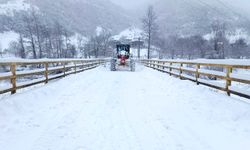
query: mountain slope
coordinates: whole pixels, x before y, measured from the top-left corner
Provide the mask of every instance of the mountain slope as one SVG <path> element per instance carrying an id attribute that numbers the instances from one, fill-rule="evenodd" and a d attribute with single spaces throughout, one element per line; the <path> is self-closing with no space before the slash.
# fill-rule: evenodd
<path id="1" fill-rule="evenodd" d="M 215 0 L 203 1 L 205 0 L 159 0 L 155 5 L 155 9 L 159 15 L 159 20 L 162 29 L 171 34 L 174 30 L 174 32 L 178 31 L 179 34 L 183 35 L 187 35 L 200 33 L 209 32 L 211 24 L 216 20 L 226 23 L 229 29 L 233 28 L 237 28 L 246 27 L 246 24 L 248 24 L 248 20 L 245 19 L 244 16 L 239 13 L 232 8 L 221 1 Z"/>
<path id="2" fill-rule="evenodd" d="M 31 3 L 39 8 L 41 11 L 46 13 L 49 17 L 60 20 L 65 24 L 69 25 L 74 29 L 79 32 L 87 33 L 91 33 L 95 30 L 97 26 L 101 26 L 112 29 L 115 32 L 119 31 L 127 27 L 131 21 L 129 16 L 127 16 L 125 10 L 114 4 L 108 0 L 74 0 L 70 1 L 66 0 L 52 0 L 54 1 L 48 0 L 31 0 Z"/>
<path id="3" fill-rule="evenodd" d="M 115 4 L 108 0 L 69 0 L 71 1 L 65 0 L 0 0 L 0 17 L 4 15 L 11 16 L 12 12 L 24 11 L 29 9 L 33 7 L 37 8 L 48 20 L 53 19 L 51 20 L 56 20 L 61 24 L 71 30 L 87 35 L 92 34 L 95 30 L 97 26 L 100 26 L 111 29 L 115 34 L 126 28 L 128 28 L 133 21 L 129 15 L 129 13 L 119 6 L 115 5 Z"/>

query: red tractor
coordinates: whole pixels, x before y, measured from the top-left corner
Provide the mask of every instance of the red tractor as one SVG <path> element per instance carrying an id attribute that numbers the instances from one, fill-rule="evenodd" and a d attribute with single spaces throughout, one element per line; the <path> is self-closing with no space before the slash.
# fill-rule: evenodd
<path id="1" fill-rule="evenodd" d="M 111 59 L 111 71 L 115 71 L 118 70 L 119 67 L 125 68 L 129 68 L 130 70 L 130 71 L 134 72 L 135 70 L 135 62 L 133 58 L 132 57 L 130 50 L 130 45 L 122 44 L 118 45 L 117 44 L 117 48 L 115 57 Z"/>

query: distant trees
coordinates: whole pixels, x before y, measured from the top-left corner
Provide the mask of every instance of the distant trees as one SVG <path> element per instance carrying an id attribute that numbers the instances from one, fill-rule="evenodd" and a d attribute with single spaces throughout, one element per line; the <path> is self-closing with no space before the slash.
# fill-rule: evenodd
<path id="1" fill-rule="evenodd" d="M 214 59 L 237 58 L 250 58 L 250 49 L 249 45 L 245 39 L 241 38 L 237 39 L 235 36 L 236 39 L 229 42 L 227 25 L 224 23 L 219 21 L 215 21 L 211 26 L 211 34 L 209 38 L 205 38 L 204 35 L 200 34 L 192 35 L 188 36 L 178 35 L 174 33 L 170 35 L 166 36 L 161 36 L 156 45 L 161 49 L 159 53 L 159 57 L 175 59 L 177 58 L 188 59 L 205 58 L 210 59 Z M 160 33 L 164 33 L 163 31 Z"/>
<path id="2" fill-rule="evenodd" d="M 0 42 L 0 57 L 2 57 L 3 53 L 2 46 Z"/>
<path id="3" fill-rule="evenodd" d="M 59 21 L 55 20 L 49 19 L 34 8 L 27 11 L 19 11 L 18 13 L 14 13 L 12 17 L 11 15 L 5 22 L 6 25 L 8 23 L 12 30 L 19 34 L 19 38 L 17 43 L 11 43 L 10 48 L 15 49 L 11 51 L 21 58 L 31 58 L 35 59 L 40 58 L 73 58 L 77 56 L 77 51 L 75 46 L 71 44 L 71 38 L 75 33 L 66 28 Z"/>
<path id="4" fill-rule="evenodd" d="M 222 59 L 226 58 L 225 57 L 225 46 L 227 41 L 226 36 L 226 24 L 217 20 L 218 21 L 215 21 L 212 25 L 212 33 L 214 34 L 213 43 L 214 48 L 215 52 L 216 55 L 212 57 Z"/>
<path id="5" fill-rule="evenodd" d="M 101 57 L 105 57 L 113 55 L 112 54 L 112 50 L 110 42 L 111 38 L 111 33 L 108 29 L 102 28 L 102 32 L 101 30 L 100 33 L 98 33 L 90 37 L 90 39 L 86 45 L 85 46 L 84 54 L 87 58 L 87 55 L 92 55 L 97 58 L 101 56 Z"/>
<path id="6" fill-rule="evenodd" d="M 150 58 L 151 45 L 154 37 L 155 36 L 156 36 L 158 29 L 157 20 L 157 16 L 154 10 L 153 6 L 149 6 L 147 10 L 146 14 L 142 20 L 143 26 L 143 30 L 144 30 L 147 42 L 148 58 L 149 60 Z"/>
<path id="7" fill-rule="evenodd" d="M 138 39 L 134 39 L 131 43 L 131 46 L 136 49 L 137 49 L 137 55 L 140 60 L 141 57 L 141 48 L 143 47 L 144 43 L 143 39 L 141 38 L 143 37 L 138 37 Z"/>
<path id="8" fill-rule="evenodd" d="M 245 40 L 241 38 L 237 40 L 236 39 L 235 43 L 231 44 L 232 49 L 231 53 L 231 57 L 234 58 L 238 58 L 236 59 L 247 57 L 248 55 L 248 57 L 250 56 L 249 53 L 250 55 L 249 51 L 248 46 Z"/>

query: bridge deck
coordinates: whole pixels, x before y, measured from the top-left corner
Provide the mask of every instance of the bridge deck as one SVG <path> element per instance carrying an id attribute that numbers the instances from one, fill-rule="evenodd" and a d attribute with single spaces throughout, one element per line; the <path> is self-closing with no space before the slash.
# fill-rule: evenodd
<path id="1" fill-rule="evenodd" d="M 211 89 L 205 87 L 197 86 L 193 83 L 188 81 L 183 81 L 170 77 L 165 74 L 146 68 L 140 67 L 135 73 L 127 72 L 109 72 L 106 68 L 101 67 L 96 69 L 73 75 L 51 83 L 45 86 L 33 88 L 12 96 L 3 97 L 0 103 L 0 148 L 6 150 L 65 150 L 126 150 L 130 149 L 135 150 L 185 150 L 228 149 L 244 149 L 250 146 L 250 105 Z"/>

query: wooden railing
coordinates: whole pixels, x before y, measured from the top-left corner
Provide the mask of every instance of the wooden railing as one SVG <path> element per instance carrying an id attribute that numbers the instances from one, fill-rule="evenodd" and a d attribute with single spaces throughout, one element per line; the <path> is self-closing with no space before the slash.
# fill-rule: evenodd
<path id="1" fill-rule="evenodd" d="M 46 84 L 51 80 L 52 80 L 64 77 L 71 74 L 74 74 L 97 67 L 101 64 L 105 63 L 108 60 L 102 59 L 87 60 L 79 59 L 77 59 L 72 60 L 56 60 L 34 61 L 36 60 L 27 61 L 21 60 L 23 61 L 9 62 L 0 62 L 0 70 L 1 68 L 0 77 L 0 94 L 10 92 L 14 95 L 18 89 L 20 89 L 38 84 L 44 83 Z M 25 82 L 22 82 L 18 80 L 25 80 Z M 10 84 L 8 84 L 8 81 L 10 81 Z"/>
<path id="2" fill-rule="evenodd" d="M 234 64 L 234 65 L 219 63 L 204 63 L 188 61 L 187 62 L 177 61 L 152 60 L 141 60 L 141 61 L 145 66 L 167 73 L 171 76 L 175 76 L 181 79 L 187 79 L 196 82 L 198 86 L 200 84 L 215 88 L 223 91 L 227 92 L 228 95 L 233 94 L 250 99 L 250 89 L 245 91 L 244 89 L 240 89 L 236 86 L 232 86 L 233 82 L 236 83 L 241 84 L 245 86 L 250 87 L 250 75 L 244 75 L 236 73 L 233 72 L 235 71 L 242 70 L 246 70 L 250 72 L 250 67 L 249 63 L 245 65 Z"/>

